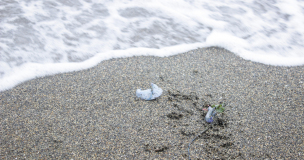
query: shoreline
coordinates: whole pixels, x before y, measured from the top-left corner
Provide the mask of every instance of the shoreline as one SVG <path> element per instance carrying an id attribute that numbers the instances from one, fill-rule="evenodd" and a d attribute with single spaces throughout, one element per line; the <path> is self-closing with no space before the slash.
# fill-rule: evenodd
<path id="1" fill-rule="evenodd" d="M 187 159 L 187 148 L 190 141 L 208 125 L 204 122 L 203 109 L 208 104 L 216 104 L 223 102 L 228 104 L 224 115 L 220 115 L 223 123 L 214 127 L 191 145 L 191 158 L 213 159 L 218 158 L 251 159 L 263 158 L 276 159 L 302 159 L 304 147 L 304 111 L 303 84 L 304 66 L 286 67 L 266 65 L 245 60 L 224 49 L 215 47 L 208 47 L 194 50 L 184 53 L 168 57 L 158 57 L 142 56 L 107 60 L 90 69 L 74 72 L 60 74 L 39 78 L 25 82 L 9 90 L 0 92 L 0 107 L 2 111 L 0 117 L 1 134 L 0 139 L 0 158 L 42 158 L 76 159 L 88 158 L 95 159 L 103 158 L 108 159 L 156 159 Z M 156 101 L 144 101 L 136 98 L 135 91 L 140 88 L 147 89 L 152 81 L 165 91 Z"/>

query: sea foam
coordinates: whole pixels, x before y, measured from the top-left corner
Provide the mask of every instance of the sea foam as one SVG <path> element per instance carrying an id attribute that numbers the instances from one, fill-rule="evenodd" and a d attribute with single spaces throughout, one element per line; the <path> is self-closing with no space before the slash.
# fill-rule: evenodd
<path id="1" fill-rule="evenodd" d="M 58 73 L 74 71 L 90 68 L 102 61 L 112 58 L 146 55 L 155 56 L 169 56 L 184 52 L 201 47 L 217 46 L 225 48 L 231 51 L 245 59 L 270 65 L 293 66 L 304 64 L 304 2 L 299 0 L 270 0 L 266 1 L 256 0 L 211 0 L 207 1 L 189 0 L 155 0 L 151 1 L 133 0 L 117 0 L 109 1 L 87 0 L 13 0 L 0 2 L 0 91 L 9 89 L 20 83 L 34 78 Z"/>

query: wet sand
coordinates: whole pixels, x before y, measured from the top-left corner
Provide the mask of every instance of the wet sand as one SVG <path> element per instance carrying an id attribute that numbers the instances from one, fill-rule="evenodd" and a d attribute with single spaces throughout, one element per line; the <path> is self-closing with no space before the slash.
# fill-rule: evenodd
<path id="1" fill-rule="evenodd" d="M 194 50 L 189 52 L 165 58 L 144 56 L 115 59 L 104 61 L 94 68 L 77 72 L 59 74 L 35 79 L 24 83 L 10 90 L 0 93 L 0 159 L 24 158 L 29 159 L 188 159 L 188 143 L 199 133 L 209 126 L 204 120 L 206 112 L 202 110 L 209 104 L 226 103 L 226 111 L 222 114 L 218 114 L 216 121 L 207 132 L 203 134 L 192 143 L 190 149 L 191 159 L 304 159 L 304 93 L 304 66 L 288 67 L 270 66 L 245 60 L 222 48 L 211 47 Z M 146 101 L 136 98 L 135 93 L 137 88 L 148 89 L 151 82 L 156 84 L 164 90 L 163 95 L 156 100 Z"/>

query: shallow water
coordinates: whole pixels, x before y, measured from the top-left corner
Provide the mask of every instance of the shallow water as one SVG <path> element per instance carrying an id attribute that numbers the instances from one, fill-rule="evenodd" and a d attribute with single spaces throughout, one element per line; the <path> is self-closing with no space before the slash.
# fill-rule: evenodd
<path id="1" fill-rule="evenodd" d="M 304 0 L 269 0 L 265 1 L 259 0 L 211 0 L 207 1 L 183 0 L 155 0 L 151 2 L 136 0 L 132 1 L 124 0 L 101 1 L 93 0 L 1 0 L 0 6 L 0 91 L 10 88 L 24 81 L 41 76 L 84 69 L 94 66 L 104 60 L 112 58 L 143 55 L 168 56 L 184 52 L 200 47 L 216 46 L 223 47 L 246 59 L 266 64 L 291 66 L 304 64 Z"/>

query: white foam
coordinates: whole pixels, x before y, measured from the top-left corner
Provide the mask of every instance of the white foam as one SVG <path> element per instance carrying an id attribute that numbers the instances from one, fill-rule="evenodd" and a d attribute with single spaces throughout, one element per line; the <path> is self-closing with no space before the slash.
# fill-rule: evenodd
<path id="1" fill-rule="evenodd" d="M 92 67 L 104 60 L 112 58 L 144 55 L 159 56 L 168 56 L 188 51 L 200 47 L 216 46 L 223 47 L 248 60 L 272 65 L 295 66 L 304 64 L 304 2 L 295 0 L 272 0 L 266 1 L 252 0 L 248 1 L 236 0 L 218 0 L 200 1 L 178 0 L 158 0 L 150 1 L 132 0 L 118 0 L 102 2 L 95 0 L 75 0 L 71 1 L 59 0 L 47 0 L 43 1 L 35 0 L 28 1 L 20 0 L 14 0 L 1 3 L 0 10 L 1 17 L 0 26 L 0 91 L 12 88 L 16 85 L 30 79 L 47 75 L 84 69 Z"/>

